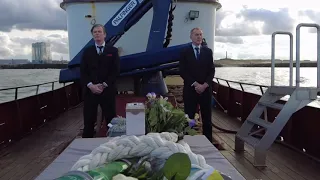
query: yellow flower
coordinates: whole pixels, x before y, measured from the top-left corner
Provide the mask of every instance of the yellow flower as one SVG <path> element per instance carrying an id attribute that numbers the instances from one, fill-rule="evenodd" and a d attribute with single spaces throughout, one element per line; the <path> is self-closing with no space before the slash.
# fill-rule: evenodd
<path id="1" fill-rule="evenodd" d="M 198 120 L 200 117 L 198 113 L 197 114 L 196 112 L 195 117 L 194 119 Z"/>

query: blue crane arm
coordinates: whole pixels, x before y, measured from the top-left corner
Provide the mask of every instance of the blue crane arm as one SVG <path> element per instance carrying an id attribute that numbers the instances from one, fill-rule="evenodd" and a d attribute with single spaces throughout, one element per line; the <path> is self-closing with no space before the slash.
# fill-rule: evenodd
<path id="1" fill-rule="evenodd" d="M 158 43 L 162 47 L 163 42 L 166 29 L 166 25 L 168 16 L 169 8 L 172 0 L 128 0 L 115 14 L 105 25 L 107 32 L 106 43 L 113 45 L 120 39 L 123 34 L 127 31 L 134 25 L 153 7 L 154 10 L 153 15 L 153 19 L 150 31 L 148 45 L 147 51 L 153 47 L 159 47 Z M 84 49 L 89 46 L 94 44 L 94 40 L 92 38 L 80 51 L 70 62 L 68 65 L 69 68 L 80 65 L 81 57 Z"/>
<path id="2" fill-rule="evenodd" d="M 121 75 L 128 75 L 133 73 L 149 71 L 153 71 L 156 69 L 168 68 L 174 65 L 163 66 L 156 68 L 155 67 L 163 64 L 172 63 L 178 61 L 180 49 L 186 46 L 187 44 L 175 46 L 168 48 L 164 48 L 164 41 L 169 12 L 171 12 L 175 9 L 172 6 L 172 0 L 128 0 L 116 13 L 105 25 L 107 32 L 106 43 L 113 45 L 120 39 L 122 35 L 141 19 L 152 7 L 153 9 L 153 17 L 149 35 L 148 43 L 145 52 L 120 57 L 120 71 Z M 86 47 L 94 44 L 94 40 L 92 38 L 68 64 L 68 69 L 61 70 L 59 79 L 60 83 L 67 82 L 77 81 L 80 77 L 79 69 L 82 53 Z"/>
<path id="3" fill-rule="evenodd" d="M 164 48 L 160 50 L 148 51 L 140 53 L 124 56 L 121 57 L 120 64 L 120 76 L 127 76 L 136 75 L 144 73 L 160 71 L 168 69 L 177 68 L 180 54 L 180 51 L 187 46 L 190 45 L 189 43 L 185 44 Z M 79 79 L 80 75 L 80 71 L 79 67 L 75 67 L 71 69 L 60 70 L 60 77 L 59 81 L 63 83 L 64 82 L 69 82 L 74 81 Z"/>

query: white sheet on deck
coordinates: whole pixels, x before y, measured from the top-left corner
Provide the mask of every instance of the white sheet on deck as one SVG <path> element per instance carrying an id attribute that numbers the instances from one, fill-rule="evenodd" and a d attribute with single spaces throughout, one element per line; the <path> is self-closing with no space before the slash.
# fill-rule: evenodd
<path id="1" fill-rule="evenodd" d="M 75 139 L 47 168 L 38 176 L 36 180 L 51 180 L 59 177 L 68 172 L 75 162 L 82 156 L 90 153 L 90 152 L 101 144 L 107 141 L 110 138 L 97 138 L 83 139 Z M 205 136 L 201 135 L 194 136 L 185 136 L 184 140 L 190 145 L 191 149 L 194 153 L 203 155 L 206 160 L 207 164 L 211 165 L 211 166 L 227 175 L 231 176 L 232 180 L 243 180 L 245 179 L 228 161 L 208 140 Z"/>

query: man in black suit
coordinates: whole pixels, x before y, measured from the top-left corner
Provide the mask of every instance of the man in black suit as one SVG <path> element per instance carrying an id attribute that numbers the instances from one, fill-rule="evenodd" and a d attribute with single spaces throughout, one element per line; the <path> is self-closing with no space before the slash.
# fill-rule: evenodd
<path id="1" fill-rule="evenodd" d="M 107 124 L 116 116 L 116 101 L 115 97 L 117 93 L 117 90 L 115 82 L 120 70 L 119 69 L 120 60 L 117 47 L 105 45 L 106 31 L 103 25 L 97 24 L 92 27 L 91 32 L 95 41 L 95 45 L 90 46 L 84 50 L 81 62 L 81 66 L 80 70 L 81 74 L 81 81 L 85 89 L 84 92 L 84 107 L 83 111 L 84 119 L 84 128 L 82 136 L 84 138 L 92 138 L 94 135 L 94 124 L 97 118 L 97 111 L 98 105 L 100 105 Z"/>
<path id="2" fill-rule="evenodd" d="M 201 44 L 203 41 L 203 31 L 199 28 L 193 28 L 190 33 L 190 37 L 192 41 L 191 45 L 186 48 L 182 50 L 179 64 L 180 75 L 184 81 L 183 95 L 184 103 L 184 110 L 186 114 L 188 114 L 189 118 L 193 119 L 195 115 L 198 103 L 200 105 L 202 121 L 203 134 L 207 137 L 210 142 L 212 142 L 212 131 L 211 116 L 212 86 L 212 82 L 215 72 L 215 67 L 213 61 L 213 53 L 211 49 L 207 47 L 201 46 Z"/>

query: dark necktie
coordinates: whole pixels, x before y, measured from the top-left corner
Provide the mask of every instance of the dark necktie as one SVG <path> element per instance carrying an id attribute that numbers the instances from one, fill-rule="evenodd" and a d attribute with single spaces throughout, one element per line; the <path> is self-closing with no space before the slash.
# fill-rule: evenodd
<path id="1" fill-rule="evenodd" d="M 200 47 L 195 47 L 196 53 L 196 59 L 199 60 L 200 55 L 199 48 Z"/>
<path id="2" fill-rule="evenodd" d="M 99 50 L 99 53 L 97 54 L 101 55 L 102 54 L 102 50 L 103 46 L 98 46 Z"/>

